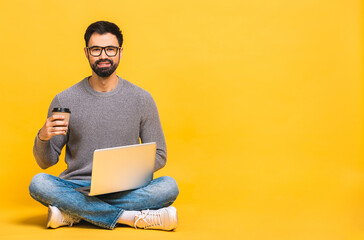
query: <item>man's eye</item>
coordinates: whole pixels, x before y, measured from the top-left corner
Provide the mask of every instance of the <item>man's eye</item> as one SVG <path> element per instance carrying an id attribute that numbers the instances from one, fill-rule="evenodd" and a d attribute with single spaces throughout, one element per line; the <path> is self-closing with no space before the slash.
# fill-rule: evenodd
<path id="1" fill-rule="evenodd" d="M 90 50 L 93 52 L 99 52 L 101 50 L 99 48 L 95 48 Z"/>

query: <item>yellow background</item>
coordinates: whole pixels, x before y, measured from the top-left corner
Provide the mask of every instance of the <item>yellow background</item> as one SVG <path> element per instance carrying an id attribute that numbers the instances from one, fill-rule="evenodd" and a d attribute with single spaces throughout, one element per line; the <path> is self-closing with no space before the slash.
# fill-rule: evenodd
<path id="1" fill-rule="evenodd" d="M 364 229 L 363 98 L 363 36 L 362 1 L 315 0 L 297 1 L 286 0 L 256 1 L 240 0 L 130 1 L 72 1 L 66 0 L 2 1 L 0 19 L 0 128 L 1 161 L 0 166 L 0 239 L 82 238 L 200 239 L 364 239 Z M 92 73 L 83 51 L 83 35 L 88 25 L 100 19 L 117 23 L 124 33 L 124 51 L 118 75 L 151 92 L 158 106 L 168 146 L 168 165 L 155 175 L 170 175 L 179 182 L 180 195 L 175 204 L 179 213 L 180 224 L 175 233 L 118 228 L 113 231 L 107 231 L 85 224 L 79 227 L 45 230 L 46 209 L 30 198 L 27 188 L 32 176 L 42 171 L 36 164 L 32 152 L 33 141 L 38 130 L 44 123 L 48 107 L 55 94 L 71 86 Z M 64 162 L 44 172 L 57 175 L 65 168 Z"/>

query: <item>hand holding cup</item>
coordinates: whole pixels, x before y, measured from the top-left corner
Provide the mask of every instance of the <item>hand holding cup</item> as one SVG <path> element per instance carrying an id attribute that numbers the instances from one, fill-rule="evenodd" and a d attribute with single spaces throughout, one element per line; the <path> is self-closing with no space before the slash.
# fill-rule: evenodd
<path id="1" fill-rule="evenodd" d="M 44 125 L 40 131 L 38 136 L 40 140 L 44 140 L 45 141 L 50 140 L 53 136 L 60 135 L 67 135 L 68 125 L 71 111 L 67 108 L 54 108 L 52 111 L 52 116 L 48 118 L 47 119 Z"/>

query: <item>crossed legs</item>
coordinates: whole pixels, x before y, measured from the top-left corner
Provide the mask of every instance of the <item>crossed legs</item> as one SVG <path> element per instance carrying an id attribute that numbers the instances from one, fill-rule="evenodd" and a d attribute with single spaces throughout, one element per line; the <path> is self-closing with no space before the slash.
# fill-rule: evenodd
<path id="1" fill-rule="evenodd" d="M 91 185 L 89 180 L 65 180 L 45 173 L 41 173 L 34 176 L 29 187 L 30 195 L 36 200 L 46 206 L 55 206 L 63 212 L 73 217 L 82 219 L 96 225 L 104 228 L 113 229 L 117 223 L 124 211 L 139 211 L 149 209 L 159 209 L 170 206 L 175 200 L 179 193 L 178 187 L 176 181 L 170 177 L 162 177 L 155 179 L 148 185 L 142 188 L 116 193 L 101 195 L 94 197 L 87 196 L 75 190 L 75 188 Z"/>

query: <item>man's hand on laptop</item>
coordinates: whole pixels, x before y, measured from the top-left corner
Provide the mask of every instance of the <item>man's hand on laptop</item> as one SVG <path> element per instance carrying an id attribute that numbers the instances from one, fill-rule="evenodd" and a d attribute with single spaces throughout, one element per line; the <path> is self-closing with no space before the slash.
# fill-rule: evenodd
<path id="1" fill-rule="evenodd" d="M 47 119 L 44 125 L 39 132 L 38 136 L 40 140 L 45 141 L 50 140 L 53 136 L 58 135 L 66 135 L 68 127 L 68 122 L 64 121 L 65 117 L 61 115 L 53 115 Z"/>

